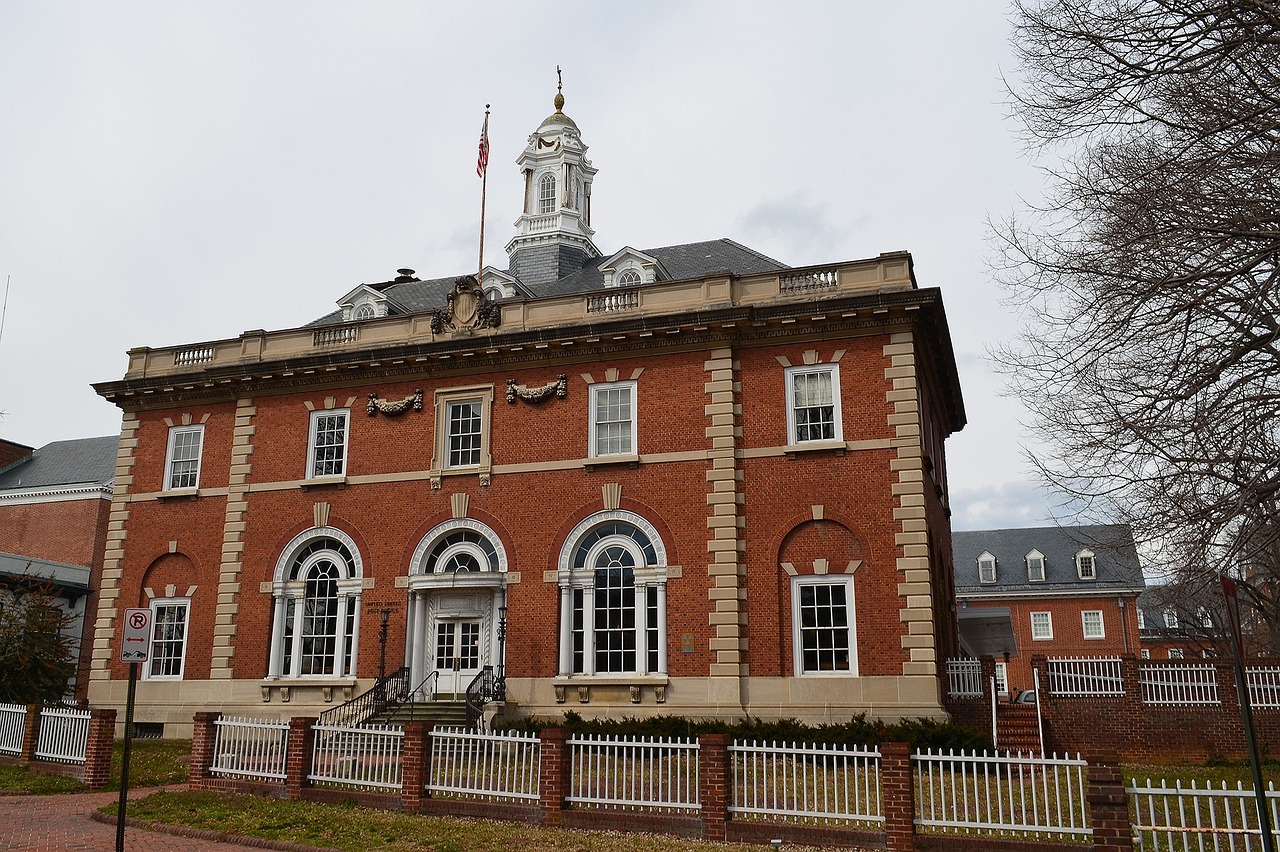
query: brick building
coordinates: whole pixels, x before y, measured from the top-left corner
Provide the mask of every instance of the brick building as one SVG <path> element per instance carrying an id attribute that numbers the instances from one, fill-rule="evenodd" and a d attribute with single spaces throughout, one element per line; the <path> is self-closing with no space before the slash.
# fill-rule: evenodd
<path id="1" fill-rule="evenodd" d="M 1146 588 L 1131 530 L 1127 525 L 1094 525 L 953 532 L 956 600 L 963 608 L 1007 608 L 1017 646 L 1016 654 L 996 664 L 997 689 L 1005 694 L 1032 688 L 1031 657 L 1035 655 L 1058 657 L 1135 655 L 1139 649 L 1137 596 Z"/>
<path id="2" fill-rule="evenodd" d="M 508 713 L 556 718 L 565 710 L 596 714 L 842 718 L 859 711 L 886 717 L 943 716 L 937 662 L 956 652 L 944 440 L 966 421 L 940 292 L 918 287 L 908 253 L 795 269 L 727 239 L 603 254 L 594 244 L 590 200 L 595 170 L 558 94 L 554 112 L 535 130 L 518 160 L 525 205 L 508 246 L 509 270 L 485 267 L 477 277 L 420 278 L 405 268 L 391 281 L 357 286 L 337 300 L 338 310 L 304 327 L 168 348 L 131 350 L 125 378 L 95 387 L 125 412 L 90 689 L 94 705 L 123 706 L 126 669 L 116 661 L 120 615 L 126 607 L 151 606 L 165 632 L 139 685 L 137 718 L 181 735 L 198 709 L 285 717 L 329 708 L 371 686 L 385 652 L 387 670 L 404 665 L 419 697 L 454 696 L 487 664 L 506 670 Z"/>
<path id="3" fill-rule="evenodd" d="M 90 594 L 97 586 L 105 547 L 118 441 L 117 435 L 54 442 L 37 449 L 0 439 L 0 584 L 10 577 L 38 577 L 50 585 L 71 617 L 67 630 L 73 637 L 80 671 L 68 690 L 78 699 L 86 696 L 88 655 L 79 656 L 80 649 L 89 647 L 94 602 Z"/>

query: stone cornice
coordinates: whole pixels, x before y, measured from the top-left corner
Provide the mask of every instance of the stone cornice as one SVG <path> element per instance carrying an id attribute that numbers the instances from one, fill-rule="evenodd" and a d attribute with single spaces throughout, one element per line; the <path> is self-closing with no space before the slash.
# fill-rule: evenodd
<path id="1" fill-rule="evenodd" d="M 110 500 L 113 492 L 112 485 L 103 483 L 90 483 L 42 487 L 38 488 L 9 490 L 0 492 L 0 506 L 31 504 L 90 499 L 101 499 Z"/>

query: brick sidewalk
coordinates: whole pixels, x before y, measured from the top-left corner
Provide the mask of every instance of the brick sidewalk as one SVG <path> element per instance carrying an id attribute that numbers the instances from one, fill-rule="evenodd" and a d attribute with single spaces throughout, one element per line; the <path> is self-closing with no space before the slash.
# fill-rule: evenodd
<path id="1" fill-rule="evenodd" d="M 93 821 L 90 815 L 100 807 L 118 801 L 118 792 L 49 796 L 0 796 L 0 849 L 36 852 L 111 852 L 115 849 L 116 825 Z M 124 848 L 130 852 L 172 852 L 175 848 L 188 852 L 226 852 L 245 849 L 242 845 L 172 835 L 126 826 Z M 139 790 L 137 796 L 146 795 L 154 790 Z"/>

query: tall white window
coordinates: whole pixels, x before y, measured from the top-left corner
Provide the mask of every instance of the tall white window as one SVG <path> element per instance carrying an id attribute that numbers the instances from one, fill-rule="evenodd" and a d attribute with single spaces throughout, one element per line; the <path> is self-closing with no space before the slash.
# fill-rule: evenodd
<path id="1" fill-rule="evenodd" d="M 169 431 L 169 435 L 165 473 L 165 490 L 192 489 L 198 488 L 204 425 L 173 426 Z"/>
<path id="2" fill-rule="evenodd" d="M 1165 627 L 1169 629 L 1174 629 L 1178 628 L 1179 624 L 1178 616 L 1175 610 L 1170 609 L 1164 611 L 1163 615 Z"/>
<path id="3" fill-rule="evenodd" d="M 1045 580 L 1045 557 L 1038 550 L 1034 550 L 1027 554 L 1026 559 L 1027 573 L 1029 582 L 1041 582 Z"/>
<path id="4" fill-rule="evenodd" d="M 1096 567 L 1095 556 L 1093 552 L 1087 549 L 1079 552 L 1076 556 L 1077 569 L 1079 578 L 1083 580 L 1092 580 L 1096 579 Z"/>
<path id="5" fill-rule="evenodd" d="M 311 412 L 311 416 L 308 455 L 308 478 L 346 475 L 346 470 L 349 409 L 344 409 Z"/>
<path id="6" fill-rule="evenodd" d="M 560 676 L 599 675 L 658 675 L 666 673 L 666 550 L 652 525 L 633 513 L 615 509 L 582 521 L 572 530 L 560 555 L 561 628 Z"/>
<path id="7" fill-rule="evenodd" d="M 1001 695 L 1005 695 L 1009 694 L 1007 672 L 1007 663 L 998 660 L 995 664 L 994 676 L 996 692 Z"/>
<path id="8" fill-rule="evenodd" d="M 1137 608 L 1137 618 L 1138 628 L 1141 630 L 1147 627 L 1145 614 L 1142 608 Z"/>
<path id="9" fill-rule="evenodd" d="M 834 364 L 808 366 L 788 368 L 786 372 L 787 396 L 788 436 L 789 443 L 796 444 L 813 441 L 842 441 L 838 365 Z"/>
<path id="10" fill-rule="evenodd" d="M 614 455 L 630 455 L 636 453 L 636 382 L 620 382 L 608 384 L 599 384 L 591 386 L 590 413 L 591 430 L 589 453 L 591 457 Z"/>
<path id="11" fill-rule="evenodd" d="M 1052 618 L 1050 612 L 1034 612 L 1030 613 L 1031 636 L 1033 640 L 1049 640 L 1053 638 Z"/>
<path id="12" fill-rule="evenodd" d="M 547 172 L 541 175 L 538 181 L 538 214 L 556 213 L 557 200 L 556 195 L 557 182 L 554 173 Z"/>
<path id="13" fill-rule="evenodd" d="M 852 577 L 805 576 L 793 578 L 792 600 L 794 663 L 796 675 L 843 673 L 857 675 L 857 664 Z"/>
<path id="14" fill-rule="evenodd" d="M 355 672 L 361 583 L 361 567 L 355 556 L 354 543 L 345 534 L 331 528 L 317 528 L 301 534 L 290 543 L 277 566 L 269 676 L 274 677 L 353 676 Z"/>
<path id="15" fill-rule="evenodd" d="M 183 675 L 190 605 L 190 599 L 185 598 L 173 598 L 153 599 L 150 606 L 153 616 L 153 630 L 149 657 L 144 669 L 145 679 L 181 679 Z"/>
<path id="16" fill-rule="evenodd" d="M 1086 639 L 1099 639 L 1104 638 L 1103 612 L 1099 610 L 1081 611 L 1082 619 L 1083 637 Z"/>
<path id="17" fill-rule="evenodd" d="M 996 582 L 997 578 L 997 562 L 995 556 L 987 552 L 985 552 L 978 557 L 979 580 L 982 584 L 992 584 Z"/>
<path id="18" fill-rule="evenodd" d="M 449 401 L 447 415 L 447 458 L 446 463 L 449 468 L 472 467 L 480 464 L 483 439 L 483 402 L 479 399 Z"/>

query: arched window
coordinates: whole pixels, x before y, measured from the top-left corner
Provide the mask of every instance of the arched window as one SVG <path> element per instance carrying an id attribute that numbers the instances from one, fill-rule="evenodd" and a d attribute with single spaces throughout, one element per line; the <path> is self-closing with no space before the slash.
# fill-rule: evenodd
<path id="1" fill-rule="evenodd" d="M 538 214 L 556 213 L 556 194 L 557 182 L 554 173 L 547 172 L 540 177 L 538 183 Z"/>
<path id="2" fill-rule="evenodd" d="M 355 308 L 352 315 L 354 320 L 367 320 L 376 318 L 377 312 L 373 304 L 365 302 L 359 305 Z"/>
<path id="3" fill-rule="evenodd" d="M 277 564 L 276 578 L 273 588 L 275 599 L 269 677 L 302 677 L 311 676 L 350 677 L 355 675 L 359 613 L 361 564 L 355 553 L 354 541 L 338 530 L 325 527 L 306 531 L 292 541 Z"/>
<path id="4" fill-rule="evenodd" d="M 427 555 L 423 567 L 424 573 L 453 573 L 461 571 L 500 571 L 500 562 L 497 550 L 488 537 L 473 529 L 459 529 L 440 537 Z"/>
<path id="5" fill-rule="evenodd" d="M 641 284 L 642 280 L 639 272 L 633 269 L 627 269 L 616 275 L 616 286 L 625 287 L 637 286 Z"/>
<path id="6" fill-rule="evenodd" d="M 655 527 L 633 513 L 617 510 L 596 515 L 578 524 L 570 534 L 561 553 L 559 577 L 561 590 L 561 640 L 560 675 L 666 674 L 666 553 Z"/>

